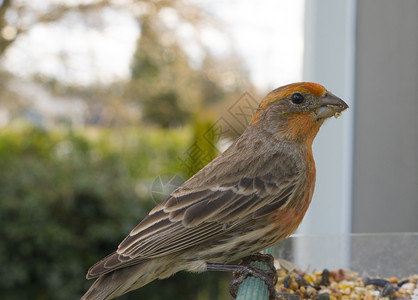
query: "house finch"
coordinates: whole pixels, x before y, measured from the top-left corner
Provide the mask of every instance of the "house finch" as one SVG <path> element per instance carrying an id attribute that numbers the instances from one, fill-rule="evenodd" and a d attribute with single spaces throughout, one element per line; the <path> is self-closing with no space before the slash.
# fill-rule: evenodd
<path id="1" fill-rule="evenodd" d="M 155 207 L 130 233 L 120 244 L 117 250 L 91 267 L 86 279 L 98 278 L 82 299 L 111 299 L 138 288 L 156 279 L 166 278 L 182 270 L 197 272 L 209 270 L 233 270 L 224 265 L 274 245 L 294 232 L 302 220 L 313 196 L 316 175 L 311 145 L 320 127 L 326 119 L 339 113 L 348 108 L 347 104 L 318 84 L 305 82 L 291 84 L 275 89 L 263 99 L 248 128 L 231 146 L 172 193 L 167 199 Z"/>

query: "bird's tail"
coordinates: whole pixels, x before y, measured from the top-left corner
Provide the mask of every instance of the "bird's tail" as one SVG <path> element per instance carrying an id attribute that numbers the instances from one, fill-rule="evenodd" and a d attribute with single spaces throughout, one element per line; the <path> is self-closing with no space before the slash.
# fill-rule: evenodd
<path id="1" fill-rule="evenodd" d="M 137 289 L 158 278 L 165 278 L 171 276 L 176 271 L 165 268 L 163 262 L 158 259 L 153 259 L 136 265 L 116 270 L 100 276 L 93 284 L 86 293 L 82 296 L 81 300 L 108 300 L 122 295 L 132 290 Z"/>

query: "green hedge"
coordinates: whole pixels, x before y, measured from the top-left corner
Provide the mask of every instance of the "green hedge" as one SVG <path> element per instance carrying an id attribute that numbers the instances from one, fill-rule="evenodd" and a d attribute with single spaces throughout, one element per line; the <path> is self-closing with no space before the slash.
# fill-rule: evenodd
<path id="1" fill-rule="evenodd" d="M 191 140 L 189 130 L 132 129 L 115 132 L 100 130 L 91 130 L 87 132 L 48 132 L 39 128 L 26 127 L 18 129 L 1 129 L 0 135 L 0 294 L 2 299 L 78 299 L 92 282 L 84 279 L 87 269 L 95 262 L 116 249 L 117 245 L 159 200 L 150 193 L 149 188 L 158 176 L 178 174 L 184 178 L 186 172 L 179 161 Z M 123 299 L 217 299 L 218 289 L 227 298 L 226 283 L 220 279 L 220 274 L 193 275 L 181 273 L 168 280 L 157 281 L 135 292 L 127 294 Z"/>

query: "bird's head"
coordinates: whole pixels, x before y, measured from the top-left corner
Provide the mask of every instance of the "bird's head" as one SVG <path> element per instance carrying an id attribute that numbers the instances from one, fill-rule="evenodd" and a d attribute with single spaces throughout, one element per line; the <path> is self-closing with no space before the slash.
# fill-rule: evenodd
<path id="1" fill-rule="evenodd" d="M 349 106 L 345 102 L 328 91 L 320 84 L 304 82 L 287 85 L 276 89 L 269 93 L 262 101 L 251 122 L 252 126 L 260 126 L 274 135 L 283 140 L 287 140 L 305 142 L 311 144 L 320 127 L 326 119 L 333 116 L 337 116 Z"/>

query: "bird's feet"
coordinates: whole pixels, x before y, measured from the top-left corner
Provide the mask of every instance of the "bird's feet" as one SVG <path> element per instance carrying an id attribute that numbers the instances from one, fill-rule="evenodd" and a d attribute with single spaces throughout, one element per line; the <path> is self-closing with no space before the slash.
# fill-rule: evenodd
<path id="1" fill-rule="evenodd" d="M 259 261 L 268 263 L 270 270 L 274 271 L 276 279 L 275 280 L 275 284 L 277 281 L 277 271 L 274 265 L 274 257 L 270 254 L 254 253 L 242 259 L 242 264 L 248 265 L 250 262 L 255 261 Z"/>
<path id="2" fill-rule="evenodd" d="M 233 273 L 233 279 L 229 286 L 230 294 L 235 298 L 236 298 L 239 287 L 244 280 L 249 276 L 252 276 L 260 279 L 264 281 L 269 289 L 270 299 L 276 299 L 276 293 L 274 287 L 278 280 L 276 268 L 274 266 L 274 259 L 272 255 L 266 254 L 256 253 L 242 259 L 242 261 L 238 267 Z M 267 262 L 270 269 L 266 270 L 261 269 L 250 266 L 248 264 L 254 261 L 258 261 Z"/>

